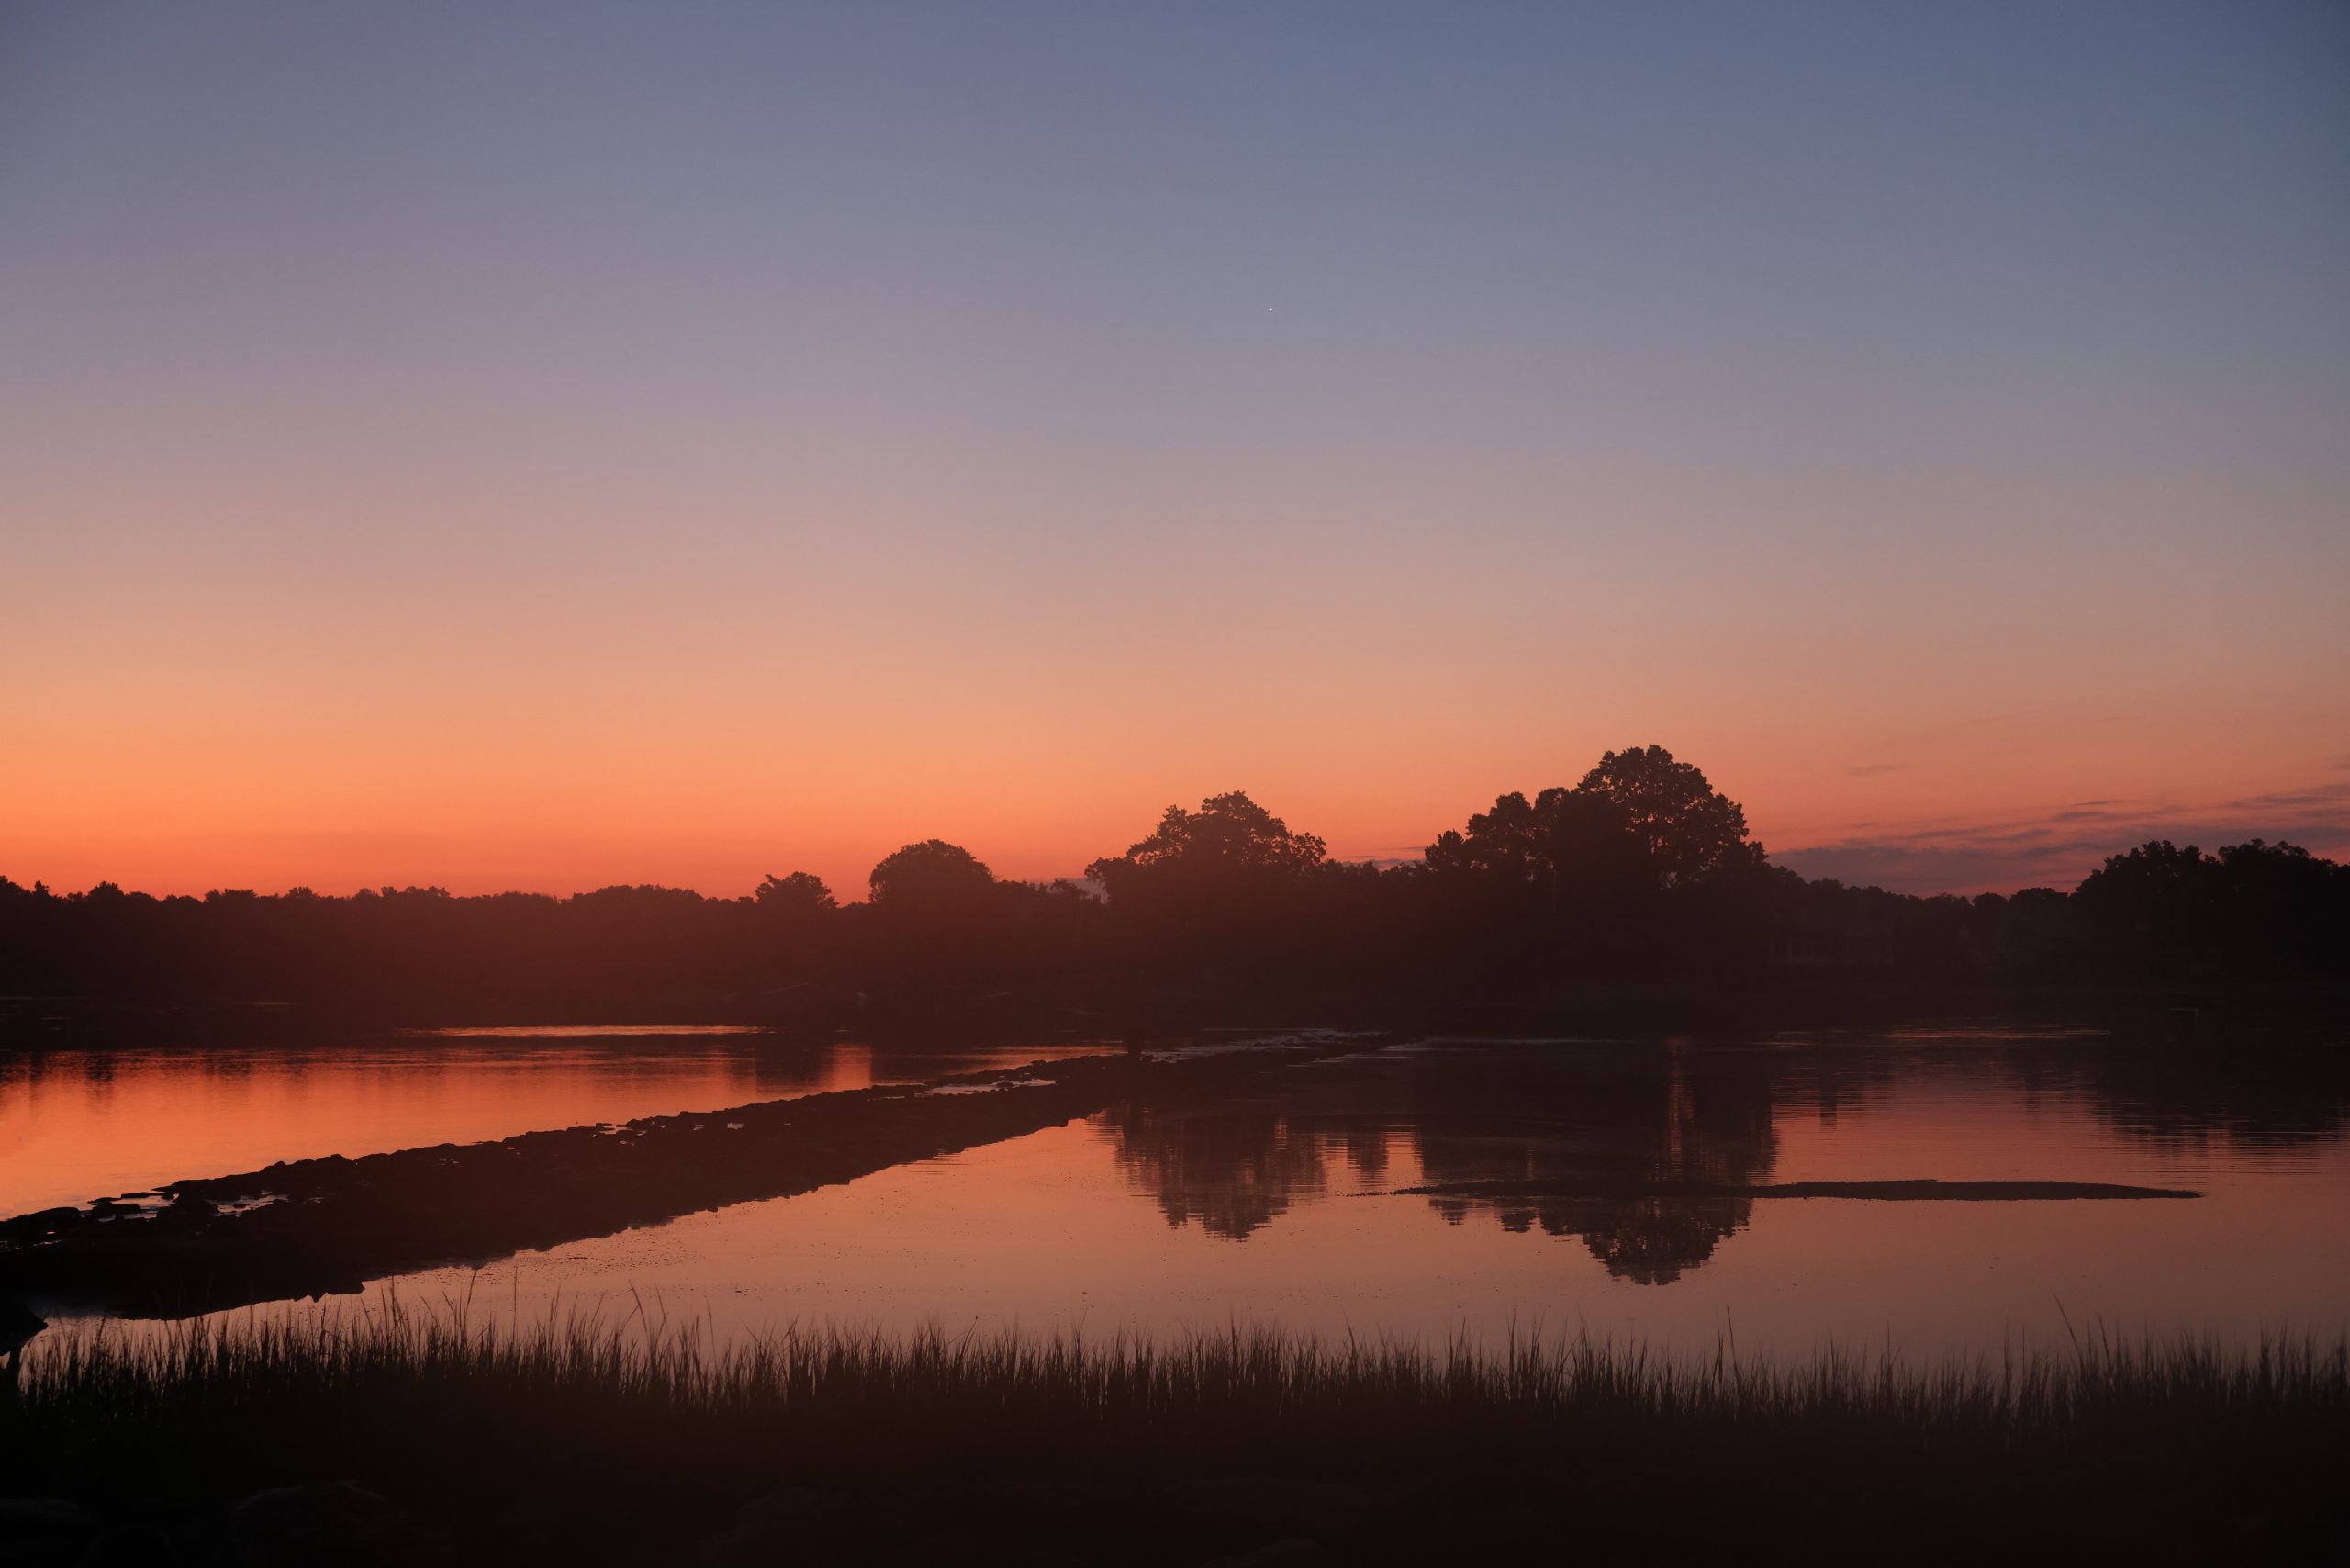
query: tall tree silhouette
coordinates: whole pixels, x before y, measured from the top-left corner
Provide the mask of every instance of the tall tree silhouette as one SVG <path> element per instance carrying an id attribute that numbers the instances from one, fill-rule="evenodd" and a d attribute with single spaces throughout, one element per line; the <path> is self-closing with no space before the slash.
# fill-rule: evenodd
<path id="1" fill-rule="evenodd" d="M 876 909 L 926 913 L 977 907 L 984 903 L 996 879 L 989 868 L 964 847 L 934 838 L 902 846 L 874 866 L 868 877 L 871 902 Z"/>
<path id="2" fill-rule="evenodd" d="M 1195 812 L 1170 804 L 1153 832 L 1119 857 L 1096 859 L 1087 871 L 1108 893 L 1112 914 L 1128 934 L 1133 951 L 1143 962 L 1218 969 L 1275 961 L 1294 948 L 1304 927 L 1302 902 L 1306 885 L 1327 867 L 1326 846 L 1316 835 L 1297 832 L 1240 790 L 1207 797 Z"/>
<path id="3" fill-rule="evenodd" d="M 769 873 L 754 891 L 755 902 L 761 910 L 786 916 L 811 917 L 833 912 L 838 905 L 834 895 L 823 879 L 807 872 L 794 872 L 781 878 Z"/>
<path id="4" fill-rule="evenodd" d="M 1235 885 L 1303 875 L 1326 862 L 1326 843 L 1315 835 L 1297 832 L 1239 790 L 1205 798 L 1195 813 L 1169 804 L 1155 831 L 1119 857 L 1097 859 L 1087 869 L 1114 898 L 1156 887 Z"/>
<path id="5" fill-rule="evenodd" d="M 1617 809 L 1645 847 L 1653 875 L 1664 887 L 1688 882 L 1716 870 L 1757 864 L 1764 857 L 1761 846 L 1750 843 L 1743 809 L 1714 790 L 1697 766 L 1676 761 L 1666 748 L 1653 745 L 1607 752 L 1576 787 L 1576 794 L 1607 802 Z"/>

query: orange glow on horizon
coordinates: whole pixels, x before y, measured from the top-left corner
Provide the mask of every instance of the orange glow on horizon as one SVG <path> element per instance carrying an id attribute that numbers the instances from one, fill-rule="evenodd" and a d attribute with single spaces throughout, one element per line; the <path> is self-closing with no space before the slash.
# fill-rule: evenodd
<path id="1" fill-rule="evenodd" d="M 618 882 L 662 882 L 723 897 L 746 893 L 764 873 L 812 869 L 845 898 L 861 897 L 870 864 L 902 843 L 935 835 L 966 845 L 1005 878 L 1068 877 L 1145 834 L 1164 805 L 1237 786 L 1326 842 L 1339 858 L 1404 859 L 1506 790 L 1572 783 L 1604 748 L 1651 738 L 1639 729 L 1553 748 L 1554 758 L 1438 750 L 1402 757 L 1396 734 L 1367 726 L 1363 734 L 1326 738 L 1313 758 L 1274 745 L 1260 756 L 1076 758 L 1055 768 L 1021 746 L 965 752 L 950 771 L 907 749 L 808 763 L 676 739 L 668 746 L 599 763 L 555 745 L 453 751 L 464 765 L 361 744 L 340 755 L 293 745 L 276 758 L 201 743 L 135 767 L 134 749 L 26 756 L 11 770 L 0 874 L 73 891 L 103 880 L 164 895 L 229 887 L 347 892 L 364 885 L 439 885 L 461 894 L 515 890 L 567 893 Z M 2225 747 L 2199 756 L 2192 790 L 2132 787 L 2166 775 L 2159 735 L 2129 746 L 2043 744 L 2004 759 L 1814 767 L 1747 736 L 1695 745 L 1658 735 L 1744 806 L 1756 838 L 1796 868 L 1922 890 L 2005 890 L 2037 880 L 2066 887 L 2103 857 L 2156 833 L 2203 842 L 2263 834 L 2339 855 L 2322 756 L 2301 765 L 2317 790 L 2264 805 L 2270 770 Z M 1874 877 L 1823 863 L 1817 846 L 1858 843 L 1930 850 L 1986 845 L 1966 859 L 1923 859 Z"/>

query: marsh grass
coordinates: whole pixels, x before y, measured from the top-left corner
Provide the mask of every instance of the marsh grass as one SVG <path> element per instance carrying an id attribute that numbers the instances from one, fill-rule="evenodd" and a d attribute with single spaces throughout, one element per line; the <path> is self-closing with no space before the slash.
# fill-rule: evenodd
<path id="1" fill-rule="evenodd" d="M 1520 1433 L 1645 1432 L 1673 1436 L 1852 1431 L 1912 1444 L 2052 1442 L 2132 1426 L 2342 1420 L 2350 1416 L 2350 1343 L 2271 1336 L 2243 1349 L 2199 1338 L 2126 1338 L 2098 1327 L 2074 1332 L 2068 1346 L 1920 1363 L 1896 1353 L 1830 1349 L 1799 1362 L 1738 1353 L 1727 1336 L 1708 1356 L 1675 1356 L 1580 1335 L 1513 1334 L 1499 1343 L 1317 1338 L 1265 1327 L 1234 1327 L 1168 1338 L 795 1327 L 729 1339 L 702 1321 L 572 1303 L 531 1320 L 482 1312 L 464 1298 L 423 1306 L 397 1299 L 375 1310 L 331 1306 L 167 1324 L 70 1323 L 44 1336 L 28 1359 L 16 1422 L 95 1441 L 111 1430 L 312 1409 L 352 1415 L 375 1407 L 441 1411 L 453 1419 L 508 1419 L 539 1410 L 680 1417 L 753 1428 L 821 1427 L 834 1443 L 863 1428 L 990 1427 L 1065 1447 L 1150 1442 L 1202 1425 L 1435 1432 L 1504 1427 Z"/>
<path id="2" fill-rule="evenodd" d="M 1169 1338 L 790 1327 L 755 1338 L 722 1338 L 706 1323 L 574 1306 L 520 1322 L 461 1302 L 267 1313 L 173 1325 L 66 1325 L 38 1340 L 14 1402 L 0 1402 L 0 1450 L 24 1491 L 87 1492 L 94 1477 L 133 1477 L 162 1495 L 356 1474 L 462 1508 L 521 1493 L 563 1499 L 576 1516 L 687 1512 L 794 1483 L 947 1504 L 1043 1483 L 1135 1495 L 1184 1477 L 1253 1474 L 1338 1481 L 1454 1510 L 1514 1503 L 1617 1510 L 1590 1528 L 1698 1529 L 1695 1506 L 1754 1531 L 1812 1529 L 1822 1514 L 1865 1534 L 1925 1507 L 2044 1519 L 2091 1497 L 2158 1532 L 2221 1530 L 2225 1518 L 2310 1512 L 2350 1447 L 2350 1345 L 2280 1337 L 2243 1348 L 2191 1338 L 2133 1339 L 2090 1328 L 2060 1348 L 1933 1361 L 1835 1349 L 1799 1361 L 1738 1354 L 1729 1341 L 1695 1359 L 1576 1336 L 1520 1335 L 1495 1345 L 1320 1338 L 1241 1327 Z"/>

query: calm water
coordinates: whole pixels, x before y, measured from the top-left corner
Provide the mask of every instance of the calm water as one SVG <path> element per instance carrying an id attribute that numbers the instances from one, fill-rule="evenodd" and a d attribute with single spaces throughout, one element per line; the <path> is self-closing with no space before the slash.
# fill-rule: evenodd
<path id="1" fill-rule="evenodd" d="M 1178 1114 L 1127 1108 L 797 1197 L 745 1204 L 498 1263 L 372 1283 L 369 1300 L 472 1295 L 530 1315 L 557 1302 L 646 1303 L 733 1331 L 797 1322 L 1169 1330 L 1249 1321 L 1378 1336 L 1580 1329 L 1707 1351 L 1727 1333 L 1743 1349 L 1886 1344 L 1921 1353 L 2061 1341 L 2072 1323 L 2226 1334 L 2350 1328 L 2350 1079 L 2336 1054 L 2158 1043 L 2005 1026 L 1698 1043 L 1418 1041 L 1296 1068 L 1245 1097 Z M 868 1047 L 803 1047 L 792 1058 L 744 1038 L 538 1040 L 474 1038 L 223 1064 L 218 1057 L 18 1061 L 0 1080 L 9 1209 L 297 1155 L 468 1137 L 957 1071 L 971 1057 L 878 1058 Z M 1621 1194 L 1626 1182 L 1752 1183 L 1922 1178 L 2118 1182 L 2198 1190 L 2194 1201 L 1917 1202 Z M 1547 1196 L 1478 1193 L 1496 1180 L 1551 1187 Z M 1398 1188 L 1471 1184 L 1438 1196 Z"/>
<path id="2" fill-rule="evenodd" d="M 498 1028 L 419 1032 L 392 1039 L 308 1047 L 95 1049 L 0 1054 L 0 1215 L 149 1188 L 175 1179 L 252 1170 L 274 1161 L 497 1139 L 516 1133 L 617 1121 L 931 1078 L 977 1068 L 1083 1052 L 1099 1047 L 1043 1046 L 987 1052 L 787 1044 L 762 1031 L 740 1028 Z"/>

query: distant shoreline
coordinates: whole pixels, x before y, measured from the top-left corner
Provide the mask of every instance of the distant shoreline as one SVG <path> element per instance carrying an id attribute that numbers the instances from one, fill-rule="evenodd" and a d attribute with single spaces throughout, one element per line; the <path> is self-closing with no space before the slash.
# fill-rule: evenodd
<path id="1" fill-rule="evenodd" d="M 1170 992 L 1113 998 L 1074 988 L 1005 995 L 884 993 L 784 1005 L 732 993 L 583 997 L 554 1002 L 491 998 L 404 1006 L 232 1001 L 148 1002 L 89 995 L 0 995 L 0 1050 L 170 1042 L 190 1046 L 325 1045 L 358 1038 L 553 1028 L 613 1034 L 755 1032 L 780 1042 L 828 1037 L 1120 1038 L 1308 1024 L 1428 1032 L 1484 1029 L 1511 1034 L 1655 1034 L 1725 1028 L 1827 1028 L 2020 1014 L 2090 1028 L 2134 1030 L 2186 1042 L 2234 1025 L 2334 1035 L 2350 1044 L 2350 980 L 2015 984 L 1984 982 L 1789 981 L 1754 985 L 1586 982 L 1494 987 L 1486 995 L 1402 994 L 1362 988 L 1299 988 L 1218 997 Z"/>

